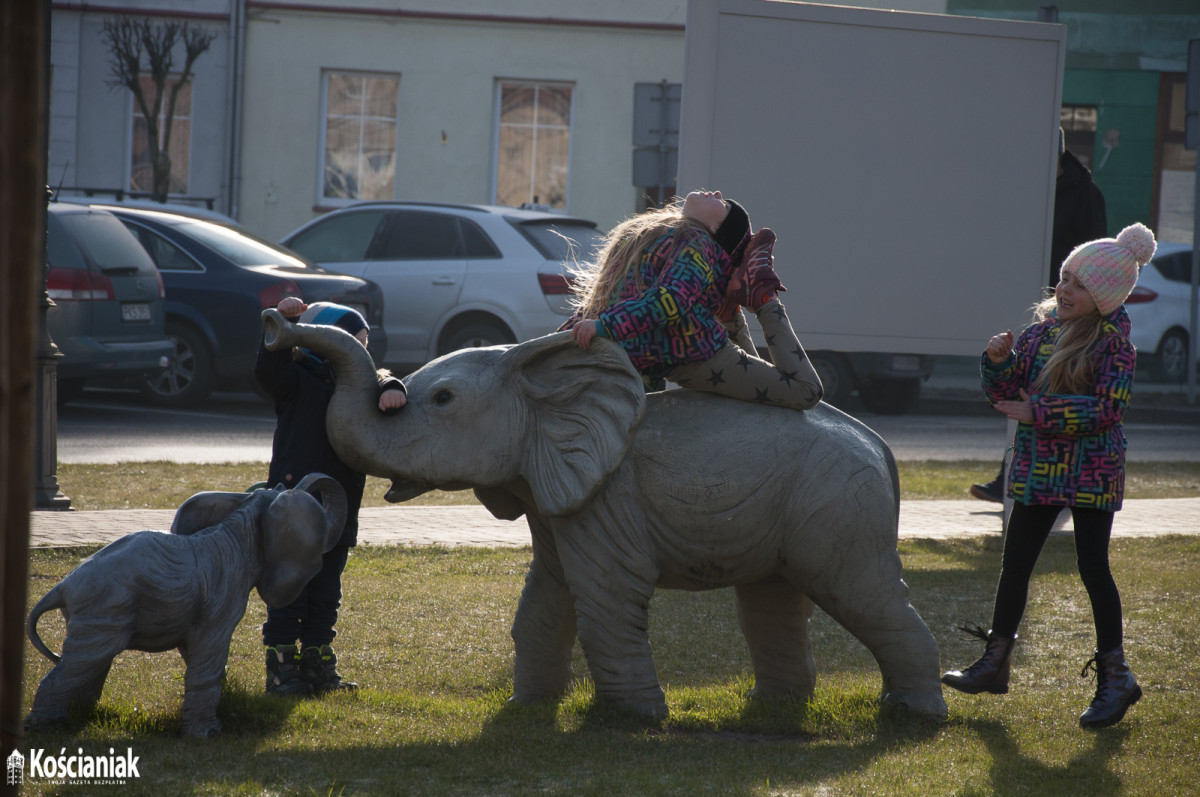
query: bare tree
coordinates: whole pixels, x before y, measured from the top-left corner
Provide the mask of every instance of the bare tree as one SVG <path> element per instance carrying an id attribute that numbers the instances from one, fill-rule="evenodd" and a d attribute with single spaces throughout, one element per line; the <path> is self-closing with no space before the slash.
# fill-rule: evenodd
<path id="1" fill-rule="evenodd" d="M 152 22 L 144 18 L 107 18 L 103 24 L 102 38 L 109 50 L 112 79 L 106 82 L 115 89 L 126 88 L 131 91 L 145 120 L 154 194 L 164 202 L 169 191 L 171 174 L 170 141 L 177 99 L 180 89 L 190 79 L 194 62 L 208 49 L 215 38 L 215 34 L 185 22 Z M 176 45 L 182 43 L 185 56 L 182 70 L 167 90 L 172 75 Z M 154 86 L 154 97 L 147 98 L 142 86 L 143 54 L 147 63 L 146 71 Z M 159 126 L 165 100 L 166 106 L 161 141 Z"/>

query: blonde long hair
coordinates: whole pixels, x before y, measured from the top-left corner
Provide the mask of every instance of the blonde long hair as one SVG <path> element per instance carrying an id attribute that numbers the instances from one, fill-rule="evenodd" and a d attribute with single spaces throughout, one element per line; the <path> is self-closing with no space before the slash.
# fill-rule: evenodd
<path id="1" fill-rule="evenodd" d="M 707 232 L 704 226 L 682 214 L 683 200 L 677 197 L 669 205 L 645 211 L 621 222 L 609 232 L 596 255 L 595 264 L 585 264 L 573 273 L 574 284 L 572 304 L 582 318 L 595 318 L 613 302 L 631 272 L 636 274 L 642 257 L 653 242 L 663 236 L 691 229 Z M 646 288 L 639 277 L 639 288 Z"/>
<path id="2" fill-rule="evenodd" d="M 1054 351 L 1031 386 L 1034 392 L 1061 394 L 1080 394 L 1088 392 L 1094 381 L 1093 365 L 1089 352 L 1101 335 L 1103 319 L 1097 309 L 1085 316 L 1066 322 L 1061 322 L 1062 329 L 1056 342 Z M 1056 299 L 1052 295 L 1034 306 L 1034 319 L 1039 322 L 1045 320 L 1056 306 Z"/>

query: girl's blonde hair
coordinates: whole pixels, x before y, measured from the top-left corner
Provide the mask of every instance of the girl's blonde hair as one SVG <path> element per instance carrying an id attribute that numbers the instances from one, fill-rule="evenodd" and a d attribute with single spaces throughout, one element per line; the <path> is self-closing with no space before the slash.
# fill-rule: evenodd
<path id="1" fill-rule="evenodd" d="M 637 275 L 641 258 L 652 243 L 664 235 L 676 234 L 689 228 L 707 232 L 703 225 L 682 214 L 683 200 L 678 197 L 662 208 L 651 209 L 627 219 L 616 226 L 606 235 L 593 264 L 585 264 L 574 273 L 573 304 L 580 317 L 594 319 L 613 302 L 630 273 Z M 646 289 L 639 276 L 639 288 Z"/>
<path id="2" fill-rule="evenodd" d="M 1081 394 L 1089 391 L 1094 381 L 1094 377 L 1090 350 L 1100 337 L 1103 319 L 1097 309 L 1085 316 L 1063 323 L 1054 351 L 1033 383 L 1033 392 L 1063 394 Z M 1034 321 L 1043 321 L 1057 305 L 1053 295 L 1034 306 Z"/>

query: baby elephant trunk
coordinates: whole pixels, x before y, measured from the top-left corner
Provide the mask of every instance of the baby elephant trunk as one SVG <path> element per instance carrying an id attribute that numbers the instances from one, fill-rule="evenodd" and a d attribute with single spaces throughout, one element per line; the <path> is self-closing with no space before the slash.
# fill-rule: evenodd
<path id="1" fill-rule="evenodd" d="M 258 585 L 259 595 L 269 607 L 283 607 L 295 600 L 306 585 L 321 569 L 323 554 L 336 545 L 344 530 L 347 504 L 343 488 L 333 479 L 323 474 L 311 474 L 302 479 L 296 488 L 282 492 L 271 503 L 264 516 L 263 573 Z"/>

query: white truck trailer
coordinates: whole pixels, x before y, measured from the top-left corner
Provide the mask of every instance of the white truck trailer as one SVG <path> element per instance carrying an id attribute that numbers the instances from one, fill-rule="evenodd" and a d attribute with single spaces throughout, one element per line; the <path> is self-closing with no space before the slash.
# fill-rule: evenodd
<path id="1" fill-rule="evenodd" d="M 1023 326 L 1048 279 L 1065 31 L 1058 25 L 761 0 L 689 0 L 679 141 L 678 192 L 715 188 L 745 204 L 755 225 L 771 227 L 780 235 L 775 253 L 791 320 L 835 402 L 856 388 L 868 410 L 904 413 L 913 406 L 937 355 L 977 355 L 993 333 Z"/>

